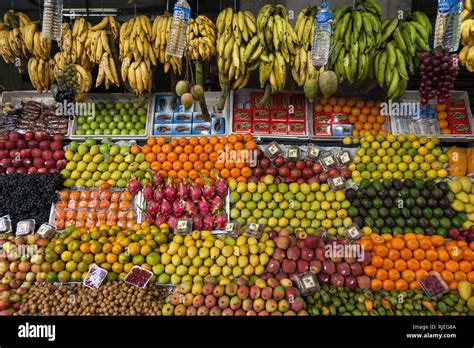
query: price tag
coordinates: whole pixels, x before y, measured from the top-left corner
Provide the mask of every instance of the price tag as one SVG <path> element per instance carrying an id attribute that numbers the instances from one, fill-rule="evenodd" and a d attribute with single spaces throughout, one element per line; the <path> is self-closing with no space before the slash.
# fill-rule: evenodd
<path id="1" fill-rule="evenodd" d="M 351 159 L 349 153 L 346 151 L 344 151 L 338 155 L 339 162 L 343 165 L 345 165 L 351 162 Z"/>
<path id="2" fill-rule="evenodd" d="M 354 242 L 362 237 L 362 233 L 358 226 L 354 224 L 352 224 L 343 230 L 343 234 L 346 239 L 351 243 L 353 243 Z"/>
<path id="3" fill-rule="evenodd" d="M 106 277 L 108 273 L 109 272 L 95 264 L 93 264 L 90 269 L 85 278 L 83 282 L 83 285 L 89 288 L 96 290 L 100 287 L 103 281 Z"/>
<path id="4" fill-rule="evenodd" d="M 29 220 L 23 220 L 18 222 L 17 225 L 16 231 L 16 235 L 24 235 L 29 234 L 34 232 L 35 228 L 35 221 L 31 219 L 27 219 Z"/>
<path id="5" fill-rule="evenodd" d="M 247 225 L 245 233 L 246 236 L 257 238 L 257 239 L 260 238 L 262 231 L 263 233 L 263 228 L 260 224 L 252 222 Z"/>
<path id="6" fill-rule="evenodd" d="M 319 284 L 317 280 L 316 276 L 317 275 L 312 272 L 307 272 L 297 276 L 297 285 L 300 290 L 300 291 L 303 296 L 307 296 L 315 293 L 319 288 Z"/>
<path id="7" fill-rule="evenodd" d="M 43 238 L 49 239 L 56 231 L 56 227 L 47 223 L 43 223 L 45 224 L 42 224 L 36 233 L 38 235 L 42 237 Z"/>
<path id="8" fill-rule="evenodd" d="M 184 235 L 191 233 L 192 227 L 192 223 L 191 219 L 179 219 L 177 222 L 176 227 L 174 231 L 175 234 Z"/>
<path id="9" fill-rule="evenodd" d="M 317 159 L 319 157 L 320 153 L 320 149 L 314 146 L 311 146 L 309 149 L 308 154 L 315 159 Z"/>
<path id="10" fill-rule="evenodd" d="M 227 233 L 231 233 L 232 232 L 234 228 L 234 223 L 232 222 L 228 222 L 230 223 L 227 223 L 224 231 Z"/>
<path id="11" fill-rule="evenodd" d="M 345 180 L 342 176 L 338 176 L 329 179 L 329 184 L 332 190 L 335 191 L 344 190 L 346 186 L 346 184 Z"/>
<path id="12" fill-rule="evenodd" d="M 268 145 L 265 149 L 266 154 L 272 159 L 273 158 L 277 156 L 282 154 L 283 152 L 280 146 L 275 142 L 273 142 L 269 144 Z"/>
<path id="13" fill-rule="evenodd" d="M 238 237 L 238 236 L 240 233 L 240 229 L 241 227 L 239 223 L 237 222 L 231 222 L 227 223 L 225 228 L 224 231 L 228 237 Z"/>
<path id="14" fill-rule="evenodd" d="M 279 149 L 277 145 L 273 144 L 268 147 L 268 151 L 273 155 L 276 155 L 274 154 L 278 153 Z"/>
<path id="15" fill-rule="evenodd" d="M 291 161 L 295 161 L 299 160 L 300 156 L 300 149 L 297 147 L 291 147 L 288 151 L 288 159 Z"/>

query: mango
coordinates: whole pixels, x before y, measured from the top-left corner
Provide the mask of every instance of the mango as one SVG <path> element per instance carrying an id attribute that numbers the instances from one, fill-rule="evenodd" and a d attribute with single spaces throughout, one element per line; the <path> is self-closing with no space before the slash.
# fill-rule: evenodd
<path id="1" fill-rule="evenodd" d="M 474 296 L 472 297 L 470 297 L 467 301 L 467 305 L 470 311 L 474 311 Z"/>
<path id="2" fill-rule="evenodd" d="M 469 193 L 471 191 L 472 185 L 471 181 L 469 177 L 462 177 L 458 180 L 461 182 L 462 188 L 463 191 Z"/>
<path id="3" fill-rule="evenodd" d="M 462 192 L 457 193 L 456 196 L 457 199 L 464 203 L 469 203 L 469 197 L 466 192 L 460 191 Z"/>
<path id="4" fill-rule="evenodd" d="M 319 79 L 319 86 L 322 93 L 326 98 L 328 98 L 334 94 L 337 90 L 338 88 L 338 84 L 337 75 L 332 71 L 325 71 L 320 74 Z"/>
<path id="5" fill-rule="evenodd" d="M 458 285 L 458 291 L 460 296 L 463 300 L 467 301 L 470 299 L 472 292 L 471 284 L 469 282 L 465 281 L 461 281 Z"/>
<path id="6" fill-rule="evenodd" d="M 452 202 L 451 207 L 457 212 L 464 212 L 464 204 L 460 201 L 456 199 Z"/>
<path id="7" fill-rule="evenodd" d="M 453 180 L 448 182 L 448 185 L 451 191 L 455 194 L 459 193 L 462 189 L 462 185 L 460 181 L 458 180 Z"/>

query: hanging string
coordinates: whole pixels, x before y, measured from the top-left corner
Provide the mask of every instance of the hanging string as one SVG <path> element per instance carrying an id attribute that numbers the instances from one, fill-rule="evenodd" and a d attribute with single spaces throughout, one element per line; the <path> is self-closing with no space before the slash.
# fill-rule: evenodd
<path id="1" fill-rule="evenodd" d="M 11 4 L 13 15 L 15 12 L 14 0 L 11 0 Z"/>
<path id="2" fill-rule="evenodd" d="M 135 17 L 137 14 L 137 8 L 136 1 L 134 1 L 134 11 Z"/>
<path id="3" fill-rule="evenodd" d="M 71 9 L 71 5 L 70 0 L 68 0 L 69 14 L 70 12 L 69 21 L 71 25 L 73 20 L 74 18 L 75 20 L 75 12 Z"/>
<path id="4" fill-rule="evenodd" d="M 103 0 L 101 0 L 102 15 L 103 17 L 104 15 L 104 9 Z"/>
<path id="5" fill-rule="evenodd" d="M 166 5 L 166 12 L 170 13 L 169 12 L 169 0 L 167 0 Z"/>

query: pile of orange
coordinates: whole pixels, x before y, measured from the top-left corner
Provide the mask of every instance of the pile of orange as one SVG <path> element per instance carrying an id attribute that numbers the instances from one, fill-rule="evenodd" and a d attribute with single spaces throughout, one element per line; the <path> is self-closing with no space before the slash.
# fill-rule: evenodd
<path id="1" fill-rule="evenodd" d="M 366 100 L 351 98 L 338 98 L 332 97 L 328 99 L 323 96 L 314 107 L 314 111 L 319 112 L 327 112 L 344 113 L 349 115 L 349 123 L 353 125 L 353 136 L 363 136 L 367 134 L 378 135 L 378 134 L 386 136 L 388 132 L 381 128 L 385 122 L 385 116 L 380 114 L 382 101 Z"/>
<path id="2" fill-rule="evenodd" d="M 371 252 L 371 263 L 364 267 L 365 274 L 371 277 L 371 290 L 394 290 L 401 291 L 409 289 L 415 290 L 420 289 L 419 279 L 425 276 L 431 271 L 437 271 L 452 290 L 457 289 L 458 282 L 466 280 L 474 285 L 474 242 L 468 244 L 464 241 L 447 241 L 441 236 L 428 236 L 411 233 L 393 236 L 389 234 L 374 234 L 362 237 L 359 242 L 365 250 Z"/>
<path id="3" fill-rule="evenodd" d="M 257 146 L 251 133 L 244 134 L 233 134 L 226 137 L 196 137 L 184 138 L 150 137 L 141 149 L 137 146 L 131 148 L 132 155 L 136 152 L 142 152 L 145 156 L 146 161 L 150 163 L 150 169 L 166 177 L 171 177 L 179 180 L 188 179 L 200 185 L 205 184 L 200 174 L 207 176 L 212 184 L 214 177 L 213 172 L 216 171 L 223 179 L 233 178 L 239 181 L 244 181 L 253 174 L 249 165 L 250 157 L 250 151 L 256 150 Z"/>
<path id="4" fill-rule="evenodd" d="M 449 128 L 448 116 L 447 111 L 447 104 L 436 104 L 435 108 L 436 112 L 436 116 L 440 130 L 440 134 L 451 134 L 451 130 Z"/>

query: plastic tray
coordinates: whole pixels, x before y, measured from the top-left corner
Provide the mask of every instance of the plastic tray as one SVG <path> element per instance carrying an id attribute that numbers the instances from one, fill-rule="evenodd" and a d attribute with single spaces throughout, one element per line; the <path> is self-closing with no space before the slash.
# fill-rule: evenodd
<path id="1" fill-rule="evenodd" d="M 75 134 L 77 127 L 77 121 L 75 118 L 71 123 L 70 130 L 70 134 L 69 138 L 73 140 L 84 140 L 88 138 L 101 139 L 105 137 L 109 138 L 113 140 L 143 140 L 147 139 L 151 131 L 149 128 L 149 118 L 152 117 L 153 106 L 152 100 L 148 99 L 147 118 L 145 126 L 145 134 L 135 135 L 77 135 Z M 82 102 L 110 102 L 108 101 L 117 102 L 133 102 L 139 99 L 136 95 L 129 93 L 99 93 L 97 94 L 89 93 L 87 99 Z"/>

